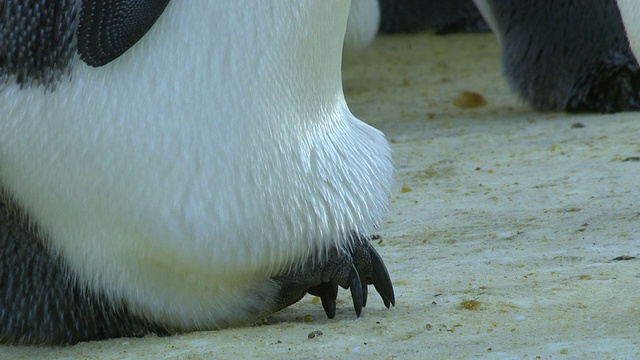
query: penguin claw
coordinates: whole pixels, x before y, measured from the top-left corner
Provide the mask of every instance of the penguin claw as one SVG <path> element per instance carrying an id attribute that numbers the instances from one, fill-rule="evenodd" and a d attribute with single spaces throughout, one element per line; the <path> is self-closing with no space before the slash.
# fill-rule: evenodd
<path id="1" fill-rule="evenodd" d="M 362 309 L 367 305 L 368 285 L 373 285 L 382 298 L 384 305 L 388 308 L 395 303 L 395 297 L 391 280 L 385 265 L 380 256 L 367 238 L 354 235 L 352 239 L 352 248 L 346 253 L 340 254 L 335 248 L 330 251 L 327 259 L 318 266 L 309 266 L 297 272 L 273 278 L 281 284 L 281 291 L 277 300 L 278 310 L 299 301 L 306 292 L 320 298 L 327 317 L 331 319 L 335 317 L 338 286 L 350 290 L 353 303 L 353 307 L 357 317 L 361 315 Z"/>
<path id="2" fill-rule="evenodd" d="M 360 317 L 362 309 L 364 306 L 364 301 L 361 281 L 359 275 L 355 266 L 351 264 L 348 281 L 350 291 L 352 296 L 354 309 L 357 317 Z"/>
<path id="3" fill-rule="evenodd" d="M 338 286 L 331 283 L 324 283 L 317 287 L 318 292 L 318 296 L 320 297 L 322 305 L 328 318 L 331 319 L 335 318 L 336 306 L 336 301 L 338 290 Z"/>
<path id="4" fill-rule="evenodd" d="M 395 306 L 395 297 L 390 277 L 382 259 L 373 246 L 369 246 L 370 256 L 373 273 L 373 277 L 369 283 L 374 285 L 374 287 L 381 297 L 387 309 L 392 305 Z"/>
<path id="5" fill-rule="evenodd" d="M 368 295 L 368 288 L 367 284 L 361 284 L 362 290 L 362 297 L 363 301 L 362 303 L 362 307 L 366 307 Z"/>

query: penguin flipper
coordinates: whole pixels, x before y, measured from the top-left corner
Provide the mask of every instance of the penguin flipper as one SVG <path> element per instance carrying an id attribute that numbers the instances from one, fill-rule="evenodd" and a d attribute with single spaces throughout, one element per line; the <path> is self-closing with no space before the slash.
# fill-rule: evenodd
<path id="1" fill-rule="evenodd" d="M 362 308 L 366 306 L 368 290 L 367 285 L 373 285 L 380 295 L 387 308 L 395 304 L 395 297 L 391 280 L 383 261 L 368 238 L 352 235 L 352 248 L 346 253 L 341 253 L 334 247 L 329 253 L 329 257 L 321 264 L 315 266 L 312 260 L 305 268 L 273 279 L 281 285 L 281 291 L 277 300 L 278 310 L 286 307 L 298 301 L 307 293 L 320 297 L 326 314 L 328 318 L 334 318 L 336 309 L 336 300 L 339 286 L 350 290 L 356 315 L 360 316 Z"/>
<path id="2" fill-rule="evenodd" d="M 107 64 L 121 55 L 143 37 L 149 29 L 153 26 L 168 4 L 170 0 L 111 0 L 107 1 L 101 0 L 83 0 L 77 36 L 77 46 L 81 59 L 90 66 L 97 67 Z"/>

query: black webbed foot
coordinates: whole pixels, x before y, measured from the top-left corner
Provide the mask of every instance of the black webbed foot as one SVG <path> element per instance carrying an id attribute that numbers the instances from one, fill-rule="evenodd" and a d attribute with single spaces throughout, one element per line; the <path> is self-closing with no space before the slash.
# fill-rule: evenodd
<path id="1" fill-rule="evenodd" d="M 323 307 L 328 318 L 333 318 L 335 315 L 338 286 L 351 291 L 354 309 L 358 318 L 361 314 L 362 308 L 366 306 L 368 292 L 367 285 L 373 285 L 380 295 L 387 308 L 395 304 L 395 298 L 392 283 L 384 263 L 368 238 L 352 235 L 352 246 L 349 252 L 339 253 L 337 249 L 331 249 L 327 258 L 321 264 L 309 265 L 297 272 L 273 278 L 282 285 L 280 295 L 278 300 L 279 308 L 283 308 L 297 302 L 307 293 L 320 297 Z"/>

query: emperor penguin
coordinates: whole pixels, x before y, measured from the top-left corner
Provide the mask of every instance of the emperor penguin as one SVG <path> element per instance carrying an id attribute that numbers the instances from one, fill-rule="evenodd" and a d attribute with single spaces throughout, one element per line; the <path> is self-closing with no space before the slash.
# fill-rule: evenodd
<path id="1" fill-rule="evenodd" d="M 640 69 L 637 61 L 631 52 L 619 10 L 614 0 L 548 0 L 526 1 L 498 0 L 474 0 L 497 37 L 502 49 L 502 68 L 509 84 L 519 95 L 536 109 L 544 111 L 595 112 L 606 113 L 640 109 Z"/>
<path id="2" fill-rule="evenodd" d="M 0 341 L 7 343 L 34 344 L 70 344 L 88 340 L 215 329 L 258 322 L 263 318 L 300 300 L 307 293 L 318 295 L 329 318 L 335 316 L 337 287 L 349 288 L 357 316 L 366 304 L 368 284 L 374 285 L 387 308 L 395 303 L 391 279 L 369 236 L 377 230 L 388 204 L 394 173 L 388 144 L 381 132 L 355 118 L 346 106 L 341 83 L 341 54 L 350 3 L 344 0 L 299 0 L 239 1 L 217 0 L 3 0 L 0 11 Z"/>

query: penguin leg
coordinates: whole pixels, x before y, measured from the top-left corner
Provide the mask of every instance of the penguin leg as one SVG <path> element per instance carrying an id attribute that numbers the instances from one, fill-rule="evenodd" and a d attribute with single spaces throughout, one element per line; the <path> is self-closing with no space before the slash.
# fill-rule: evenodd
<path id="1" fill-rule="evenodd" d="M 496 33 L 502 48 L 503 71 L 511 87 L 536 110 L 547 111 L 592 112 L 610 113 L 629 110 L 636 111 L 640 103 L 640 68 L 630 48 L 621 16 L 615 1 L 593 0 L 579 2 L 568 0 L 539 0 L 534 3 L 505 0 L 474 0 Z"/>
<path id="2" fill-rule="evenodd" d="M 373 285 L 381 297 L 387 308 L 395 304 L 395 297 L 390 277 L 382 259 L 371 243 L 370 238 L 352 234 L 351 239 L 352 247 L 344 253 L 335 248 L 330 249 L 327 258 L 320 264 L 311 259 L 305 267 L 293 272 L 273 278 L 277 282 L 282 286 L 277 301 L 278 310 L 289 306 L 298 301 L 307 293 L 320 297 L 327 317 L 332 319 L 335 315 L 338 286 L 350 290 L 356 315 L 360 316 L 362 308 L 366 306 L 368 292 L 367 285 Z"/>
<path id="3" fill-rule="evenodd" d="M 628 51 L 623 53 L 612 51 L 591 66 L 587 75 L 583 78 L 577 81 L 566 105 L 566 110 L 570 112 L 589 112 L 612 113 L 623 111 L 636 111 L 640 109 L 640 68 Z"/>

